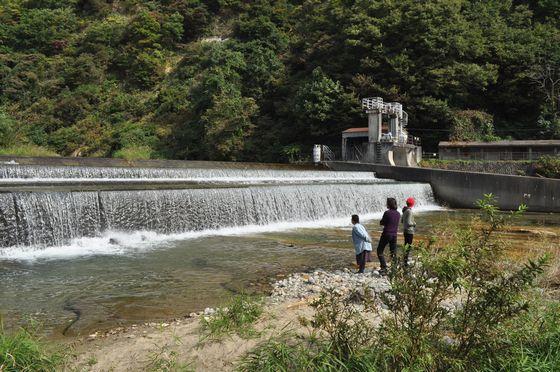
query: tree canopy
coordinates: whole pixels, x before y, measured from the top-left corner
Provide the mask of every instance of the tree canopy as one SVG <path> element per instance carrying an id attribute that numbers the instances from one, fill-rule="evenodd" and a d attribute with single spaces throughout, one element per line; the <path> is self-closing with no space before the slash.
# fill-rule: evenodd
<path id="1" fill-rule="evenodd" d="M 426 0 L 249 0 L 125 0 L 4 0 L 0 5 L 0 115 L 1 147 L 36 145 L 62 155 L 263 161 L 292 161 L 307 155 L 313 143 L 339 144 L 341 130 L 368 123 L 360 108 L 360 98 L 374 96 L 402 103 L 409 114 L 409 132 L 422 138 L 427 149 L 435 149 L 438 141 L 450 139 L 560 138 L 560 7 L 555 0 Z"/>

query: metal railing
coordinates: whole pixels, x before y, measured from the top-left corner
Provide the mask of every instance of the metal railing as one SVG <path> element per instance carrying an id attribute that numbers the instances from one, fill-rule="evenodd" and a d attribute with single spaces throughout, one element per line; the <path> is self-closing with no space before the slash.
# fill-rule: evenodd
<path id="1" fill-rule="evenodd" d="M 323 156 L 323 160 L 326 161 L 332 161 L 336 160 L 336 156 L 334 152 L 327 146 L 326 145 L 322 145 Z"/>
<path id="2" fill-rule="evenodd" d="M 381 97 L 370 97 L 362 99 L 362 109 L 367 111 L 376 110 L 384 114 L 392 115 L 396 115 L 400 119 L 402 119 L 402 123 L 403 127 L 406 127 L 408 123 L 408 114 L 404 111 L 401 103 L 397 102 L 392 102 L 384 103 L 383 98 Z"/>

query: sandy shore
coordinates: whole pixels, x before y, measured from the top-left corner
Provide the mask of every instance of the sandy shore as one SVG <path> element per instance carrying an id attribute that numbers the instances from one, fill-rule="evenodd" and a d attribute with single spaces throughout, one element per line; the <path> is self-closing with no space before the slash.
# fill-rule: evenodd
<path id="1" fill-rule="evenodd" d="M 161 366 L 166 366 L 173 370 L 186 365 L 187 370 L 206 371 L 226 371 L 233 370 L 241 357 L 264 340 L 284 332 L 291 331 L 303 334 L 308 330 L 300 325 L 299 316 L 311 317 L 314 311 L 308 304 L 323 290 L 332 290 L 347 292 L 357 288 L 366 286 L 375 291 L 384 291 L 388 285 L 386 279 L 373 274 L 358 275 L 347 269 L 329 272 L 320 270 L 309 273 L 297 273 L 273 284 L 272 294 L 265 299 L 265 312 L 254 327 L 259 333 L 256 338 L 245 339 L 235 336 L 227 337 L 220 341 L 201 341 L 200 318 L 207 315 L 192 314 L 188 317 L 164 323 L 151 323 L 116 329 L 103 333 L 94 333 L 75 342 L 75 356 L 69 363 L 68 370 L 91 371 L 134 371 L 166 370 Z M 213 311 L 207 308 L 207 313 Z"/>

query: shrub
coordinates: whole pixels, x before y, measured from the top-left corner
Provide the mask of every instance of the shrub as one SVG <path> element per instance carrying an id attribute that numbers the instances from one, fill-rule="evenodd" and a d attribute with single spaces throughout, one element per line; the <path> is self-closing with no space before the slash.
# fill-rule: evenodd
<path id="1" fill-rule="evenodd" d="M 325 335 L 327 348 L 337 359 L 343 360 L 347 360 L 352 356 L 358 353 L 366 346 L 371 346 L 371 342 L 373 329 L 370 327 L 364 327 L 368 322 L 364 315 L 365 311 L 353 305 L 354 300 L 352 296 L 344 296 L 336 291 L 331 293 L 322 293 L 319 298 L 312 303 L 312 307 L 317 311 L 310 323 L 303 321 L 304 324 L 309 324 L 316 330 L 321 332 Z"/>
<path id="2" fill-rule="evenodd" d="M 158 139 L 155 133 L 156 128 L 153 124 L 149 124 L 134 122 L 123 122 L 125 123 L 120 123 L 115 132 L 117 143 L 124 148 L 128 148 L 146 146 L 150 147 L 156 145 Z"/>
<path id="3" fill-rule="evenodd" d="M 548 156 L 544 156 L 539 158 L 535 165 L 535 173 L 538 175 L 549 178 L 560 178 L 560 157 Z"/>

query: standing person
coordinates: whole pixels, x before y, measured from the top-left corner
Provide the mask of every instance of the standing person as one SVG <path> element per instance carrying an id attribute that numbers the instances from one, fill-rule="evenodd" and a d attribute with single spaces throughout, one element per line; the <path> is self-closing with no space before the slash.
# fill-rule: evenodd
<path id="1" fill-rule="evenodd" d="M 387 198 L 387 206 L 388 210 L 384 212 L 383 216 L 380 222 L 380 225 L 384 226 L 379 242 L 377 250 L 377 253 L 381 268 L 380 271 L 381 274 L 386 274 L 387 270 L 387 264 L 384 255 L 384 251 L 387 244 L 389 244 L 392 261 L 394 264 L 396 261 L 397 239 L 398 228 L 401 216 L 397 209 L 397 201 L 393 198 Z"/>
<path id="2" fill-rule="evenodd" d="M 356 257 L 356 261 L 359 267 L 358 273 L 364 273 L 366 262 L 367 252 L 372 251 L 371 239 L 364 226 L 359 223 L 359 215 L 352 215 L 351 220 L 353 225 L 352 232 L 352 238 L 355 249 Z"/>
<path id="3" fill-rule="evenodd" d="M 410 250 L 412 245 L 415 231 L 416 224 L 415 222 L 412 208 L 414 207 L 415 203 L 415 199 L 411 197 L 406 200 L 407 206 L 403 207 L 401 221 L 403 224 L 403 231 L 405 247 L 404 261 L 404 265 L 408 267 L 408 262 Z"/>

